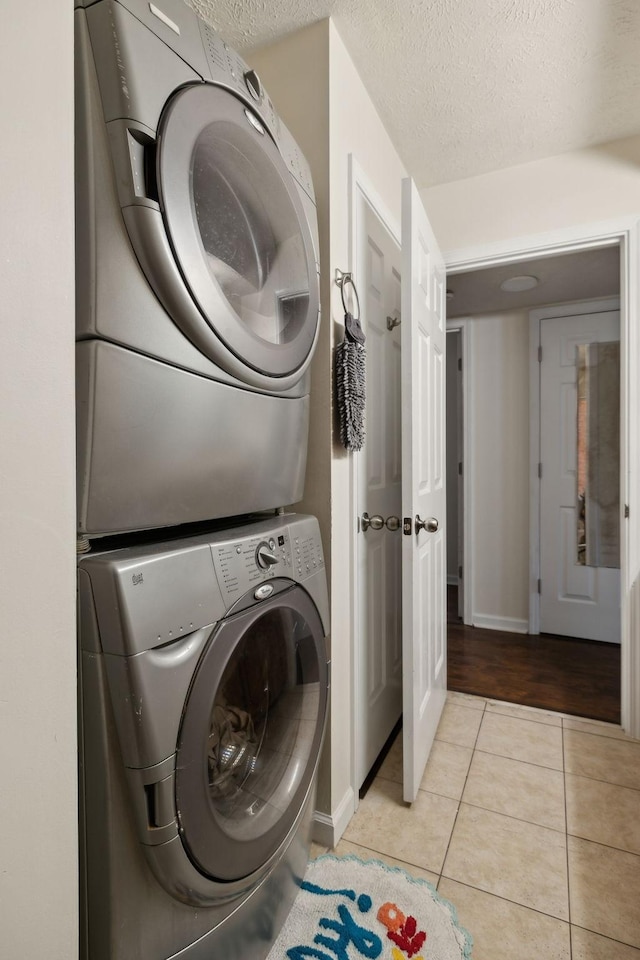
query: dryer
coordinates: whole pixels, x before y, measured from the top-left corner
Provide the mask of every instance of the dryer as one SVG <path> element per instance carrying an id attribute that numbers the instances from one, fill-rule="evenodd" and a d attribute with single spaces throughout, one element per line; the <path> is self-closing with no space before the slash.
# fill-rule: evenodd
<path id="1" fill-rule="evenodd" d="M 329 626 L 324 560 L 316 519 L 291 515 L 182 539 L 117 549 L 83 557 L 79 562 L 80 642 L 81 957 L 85 960 L 261 960 L 267 954 L 296 895 L 306 867 L 318 761 L 326 722 L 329 668 L 324 638 Z"/>
<path id="2" fill-rule="evenodd" d="M 318 243 L 315 198 L 308 165 L 255 74 L 182 0 L 76 0 L 76 152 L 78 529 L 89 537 L 247 514 L 298 502 L 302 495 L 306 462 L 309 406 L 309 367 L 319 330 Z"/>

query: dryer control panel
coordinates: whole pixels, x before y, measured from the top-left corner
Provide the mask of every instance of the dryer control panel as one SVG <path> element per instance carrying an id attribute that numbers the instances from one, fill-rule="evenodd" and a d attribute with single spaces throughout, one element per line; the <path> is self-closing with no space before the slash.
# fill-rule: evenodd
<path id="1" fill-rule="evenodd" d="M 309 165 L 286 127 L 280 119 L 268 94 L 264 89 L 257 74 L 236 51 L 232 50 L 208 23 L 199 19 L 202 42 L 213 82 L 219 83 L 228 87 L 236 92 L 249 103 L 269 129 L 277 143 L 291 173 L 315 204 L 315 197 Z"/>

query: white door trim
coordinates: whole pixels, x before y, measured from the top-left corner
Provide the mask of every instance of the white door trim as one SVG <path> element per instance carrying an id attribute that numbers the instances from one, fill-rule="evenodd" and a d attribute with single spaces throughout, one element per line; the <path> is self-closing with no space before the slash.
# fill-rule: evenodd
<path id="1" fill-rule="evenodd" d="M 625 732 L 640 739 L 640 603 L 631 601 L 631 591 L 640 592 L 640 433 L 637 429 L 640 419 L 640 221 L 636 215 L 613 221 L 580 225 L 548 233 L 516 238 L 467 249 L 452 251 L 445 258 L 448 273 L 459 273 L 535 257 L 557 255 L 616 243 L 620 244 L 621 270 L 620 305 L 622 362 L 621 473 L 621 501 L 630 506 L 630 519 L 621 523 L 622 630 L 621 643 L 621 721 Z"/>
<path id="2" fill-rule="evenodd" d="M 475 426 L 474 409 L 472 401 L 473 391 L 472 337 L 473 333 L 473 320 L 469 318 L 447 320 L 446 326 L 447 331 L 461 331 L 463 365 L 462 369 L 463 413 L 463 531 L 464 549 L 462 566 L 463 570 L 463 623 L 473 625 L 474 598 L 473 541 L 473 494 L 475 483 L 473 470 Z"/>
<path id="3" fill-rule="evenodd" d="M 529 311 L 530 337 L 530 493 L 530 522 L 529 533 L 530 557 L 529 578 L 530 582 L 529 603 L 529 633 L 538 635 L 540 631 L 540 595 L 537 588 L 538 579 L 541 575 L 540 568 L 540 501 L 541 487 L 538 466 L 540 458 L 540 367 L 538 359 L 538 350 L 540 342 L 540 322 L 544 319 L 620 310 L 620 296 L 560 305 L 555 307 L 537 308 Z M 620 361 L 624 364 L 624 356 Z"/>
<path id="4" fill-rule="evenodd" d="M 359 800 L 359 787 L 357 780 L 356 752 L 358 748 L 356 737 L 357 696 L 359 687 L 359 652 L 362 641 L 359 611 L 360 597 L 358 570 L 357 515 L 360 454 L 350 455 L 350 532 L 351 584 L 350 635 L 354 638 L 351 647 L 351 719 L 350 723 L 351 753 L 350 779 L 354 813 L 357 809 Z M 381 221 L 396 243 L 401 246 L 400 225 L 388 210 L 368 176 L 353 154 L 349 154 L 349 240 L 350 262 L 349 267 L 357 287 L 360 279 L 357 274 L 358 266 L 358 245 L 363 237 L 359 229 L 358 208 L 359 201 L 363 200 Z"/>

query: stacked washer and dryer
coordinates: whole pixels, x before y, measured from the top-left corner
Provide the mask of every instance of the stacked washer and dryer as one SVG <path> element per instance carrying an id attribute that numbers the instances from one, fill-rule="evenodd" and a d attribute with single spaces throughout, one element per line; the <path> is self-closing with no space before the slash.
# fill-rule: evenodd
<path id="1" fill-rule="evenodd" d="M 268 952 L 292 904 L 307 862 L 317 769 L 326 720 L 328 691 L 328 600 L 323 556 L 317 520 L 281 510 L 302 497 L 307 455 L 310 363 L 319 326 L 317 220 L 310 169 L 253 71 L 181 0 L 76 0 L 77 402 L 78 509 L 79 569 L 81 956 L 86 960 L 261 960 Z"/>

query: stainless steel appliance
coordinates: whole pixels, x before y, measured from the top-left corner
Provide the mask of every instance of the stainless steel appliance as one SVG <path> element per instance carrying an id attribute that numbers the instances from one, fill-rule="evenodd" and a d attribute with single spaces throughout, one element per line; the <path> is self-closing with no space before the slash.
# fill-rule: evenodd
<path id="1" fill-rule="evenodd" d="M 76 0 L 76 127 L 78 532 L 89 537 L 247 514 L 297 502 L 302 496 L 306 463 L 309 404 L 309 367 L 319 328 L 317 219 L 309 167 L 256 75 L 182 0 Z"/>
<path id="2" fill-rule="evenodd" d="M 86 960 L 261 960 L 267 953 L 293 901 L 306 866 L 317 769 L 326 718 L 329 681 L 325 636 L 328 630 L 328 601 L 322 548 L 316 518 L 290 515 L 181 539 L 124 547 L 88 555 L 79 560 L 80 661 L 81 957 Z"/>

